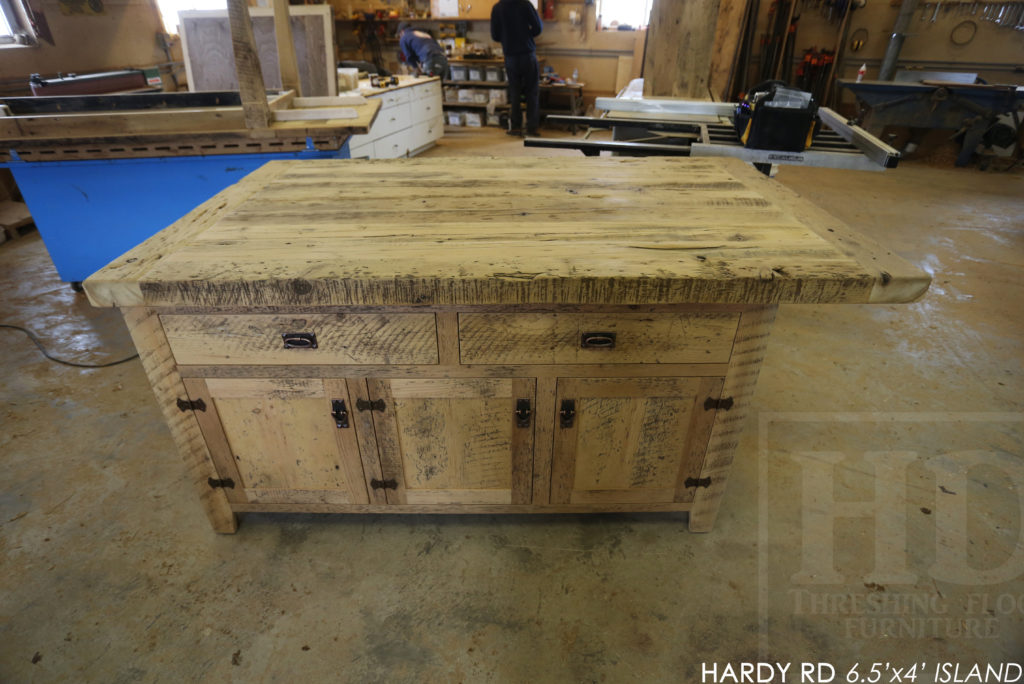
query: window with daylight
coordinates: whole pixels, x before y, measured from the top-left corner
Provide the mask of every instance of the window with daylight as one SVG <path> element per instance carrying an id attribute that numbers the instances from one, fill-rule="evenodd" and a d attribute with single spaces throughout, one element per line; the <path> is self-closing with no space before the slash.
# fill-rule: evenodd
<path id="1" fill-rule="evenodd" d="M 653 0 L 597 0 L 597 12 L 600 18 L 600 24 L 603 30 L 635 30 L 647 28 Z"/>
<path id="2" fill-rule="evenodd" d="M 227 0 L 156 0 L 163 20 L 165 31 L 169 34 L 178 34 L 178 13 L 182 11 L 195 10 L 227 10 Z"/>
<path id="3" fill-rule="evenodd" d="M 36 44 L 36 34 L 32 28 L 29 10 L 21 0 L 0 0 L 0 47 L 7 46 L 28 46 Z"/>

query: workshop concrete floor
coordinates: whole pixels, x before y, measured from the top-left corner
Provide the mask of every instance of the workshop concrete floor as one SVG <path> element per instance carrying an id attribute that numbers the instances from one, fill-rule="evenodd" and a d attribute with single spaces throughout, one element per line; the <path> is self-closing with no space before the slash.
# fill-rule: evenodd
<path id="1" fill-rule="evenodd" d="M 246 515 L 236 536 L 217 536 L 208 528 L 138 361 L 94 371 L 48 363 L 18 331 L 0 330 L 0 473 L 0 682 L 673 682 L 701 681 L 702 668 L 762 660 L 792 664 L 785 681 L 794 682 L 799 661 L 828 662 L 843 682 L 851 665 L 919 669 L 917 682 L 932 682 L 938 663 L 960 664 L 960 682 L 971 666 L 1024 661 L 1024 494 L 1022 333 L 1024 329 L 1024 176 L 906 164 L 882 174 L 784 167 L 776 178 L 933 274 L 935 283 L 921 302 L 899 306 L 782 306 L 716 530 L 703 536 L 687 533 L 684 514 L 516 517 Z M 116 311 L 94 309 L 57 277 L 41 240 L 33 234 L 0 246 L 0 322 L 29 326 L 60 356 L 93 362 L 124 357 L 134 350 Z M 493 129 L 452 131 L 430 155 L 539 155 Z"/>

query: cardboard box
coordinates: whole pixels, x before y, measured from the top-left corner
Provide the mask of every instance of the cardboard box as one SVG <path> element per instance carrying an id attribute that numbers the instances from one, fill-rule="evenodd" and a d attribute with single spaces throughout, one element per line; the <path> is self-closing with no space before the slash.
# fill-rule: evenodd
<path id="1" fill-rule="evenodd" d="M 484 81 L 484 72 L 483 68 L 470 66 L 468 69 L 468 80 L 473 81 Z"/>
<path id="2" fill-rule="evenodd" d="M 464 103 L 471 103 L 475 102 L 475 89 L 467 88 L 459 88 L 458 91 L 457 102 Z"/>
<path id="3" fill-rule="evenodd" d="M 468 127 L 482 127 L 483 123 L 483 118 L 480 112 L 465 112 L 465 125 Z"/>
<path id="4" fill-rule="evenodd" d="M 467 80 L 467 70 L 465 66 L 461 65 L 451 65 L 450 70 L 451 80 L 458 81 Z"/>
<path id="5" fill-rule="evenodd" d="M 461 111 L 447 111 L 447 124 L 451 126 L 464 126 L 466 121 L 466 113 Z"/>
<path id="6" fill-rule="evenodd" d="M 489 102 L 498 105 L 503 105 L 507 104 L 507 91 L 503 89 L 491 88 L 489 94 Z"/>

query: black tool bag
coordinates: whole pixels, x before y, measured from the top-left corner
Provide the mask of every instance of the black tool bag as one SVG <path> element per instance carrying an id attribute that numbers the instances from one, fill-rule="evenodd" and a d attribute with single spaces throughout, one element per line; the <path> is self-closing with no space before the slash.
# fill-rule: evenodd
<path id="1" fill-rule="evenodd" d="M 754 87 L 735 108 L 734 126 L 741 143 L 748 148 L 798 152 L 810 147 L 820 123 L 817 118 L 818 106 L 811 93 L 789 88 L 782 81 L 769 81 Z"/>

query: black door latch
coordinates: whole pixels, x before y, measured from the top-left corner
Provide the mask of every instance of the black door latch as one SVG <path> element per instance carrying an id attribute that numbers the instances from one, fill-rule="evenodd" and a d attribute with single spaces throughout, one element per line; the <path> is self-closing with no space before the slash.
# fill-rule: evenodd
<path id="1" fill-rule="evenodd" d="M 331 404 L 332 408 L 331 415 L 335 421 L 338 429 L 349 428 L 349 418 L 347 409 L 344 400 L 332 400 Z"/>

